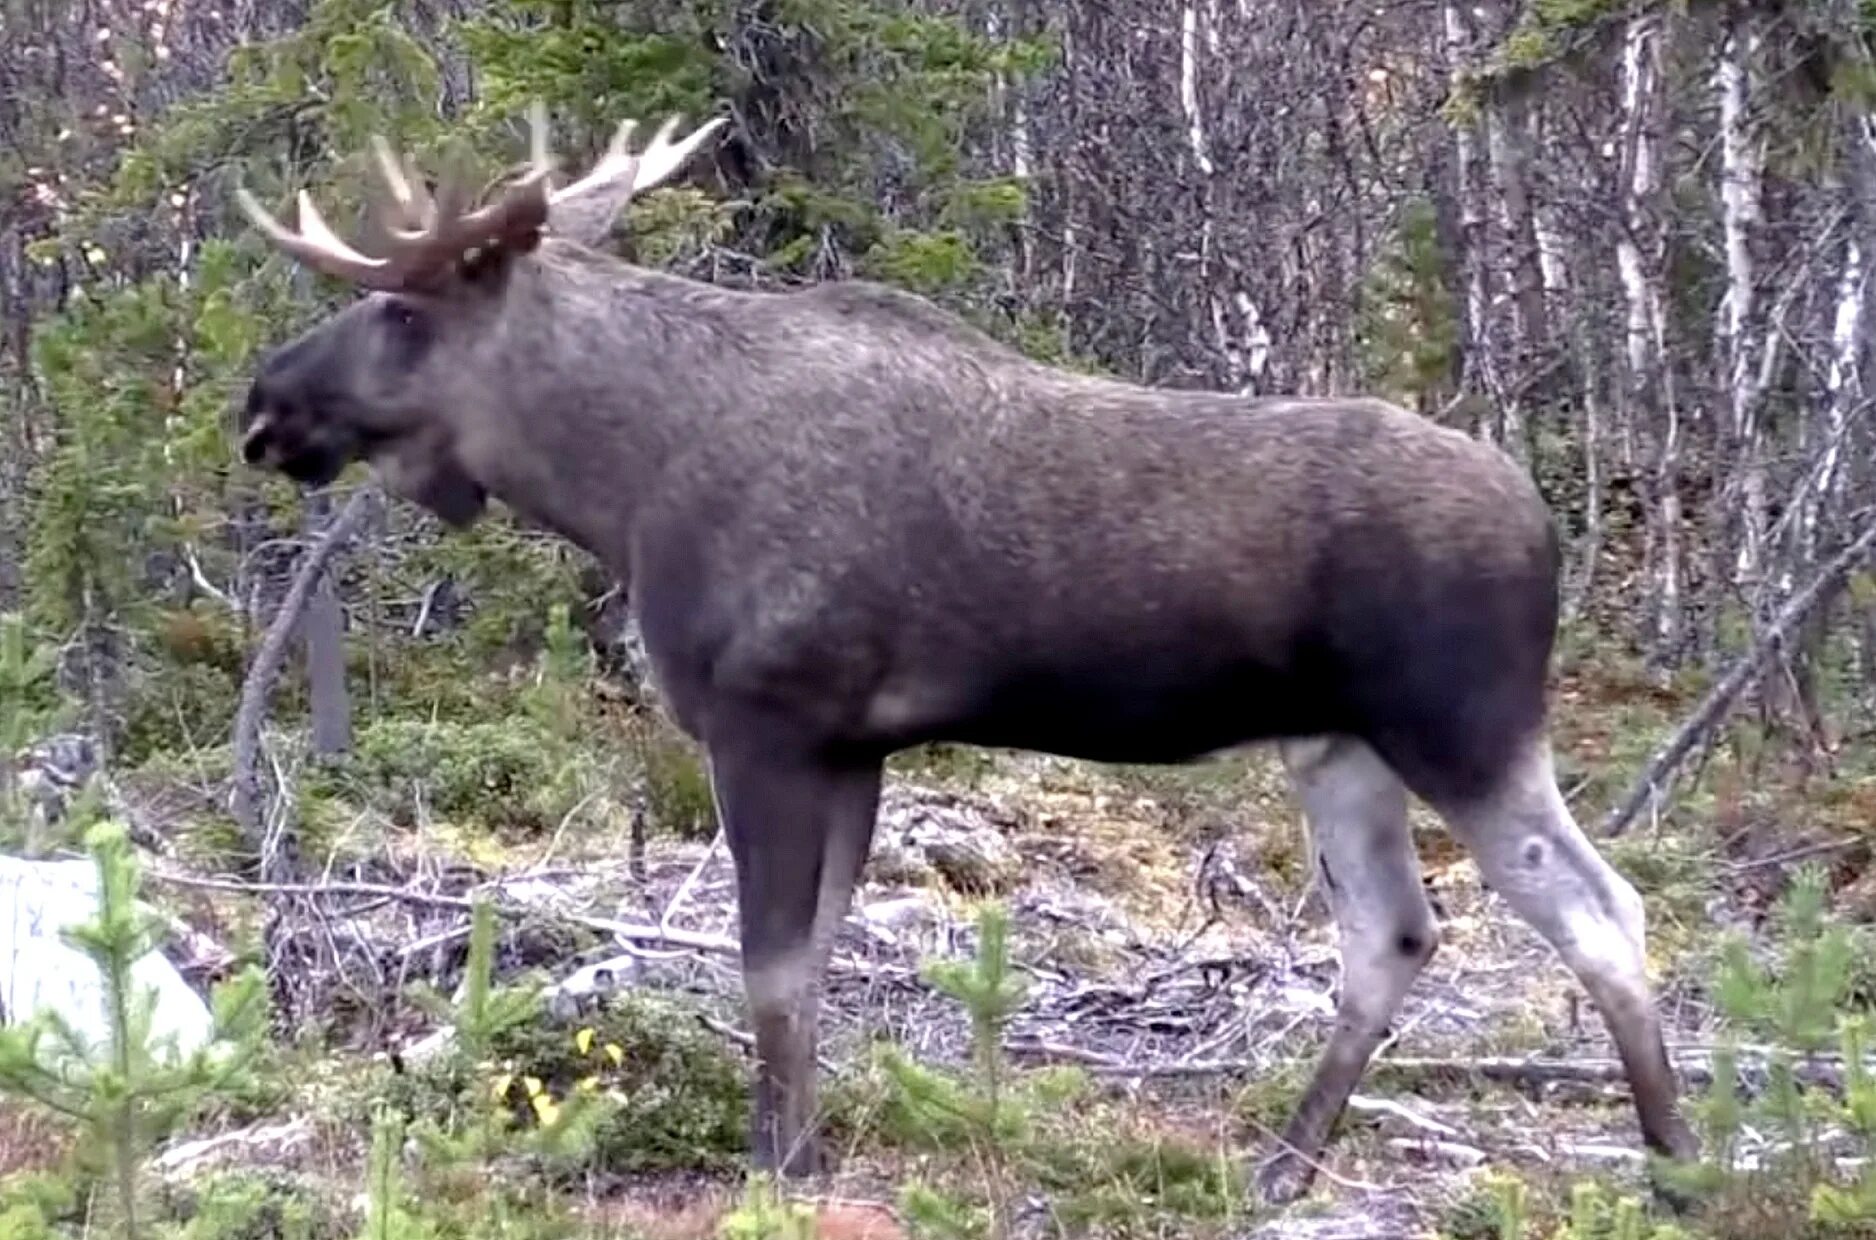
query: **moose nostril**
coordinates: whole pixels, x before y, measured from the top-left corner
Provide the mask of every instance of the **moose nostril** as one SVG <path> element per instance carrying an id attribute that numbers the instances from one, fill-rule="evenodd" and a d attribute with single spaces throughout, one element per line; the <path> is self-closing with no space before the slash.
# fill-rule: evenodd
<path id="1" fill-rule="evenodd" d="M 267 419 L 263 417 L 253 424 L 242 438 L 241 447 L 242 457 L 247 464 L 252 465 L 260 463 L 266 452 L 269 440 L 269 431 Z"/>

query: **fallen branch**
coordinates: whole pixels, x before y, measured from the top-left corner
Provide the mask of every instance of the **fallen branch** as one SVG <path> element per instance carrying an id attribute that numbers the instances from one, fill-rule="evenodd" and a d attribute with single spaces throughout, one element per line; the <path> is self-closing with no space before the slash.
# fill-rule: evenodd
<path id="1" fill-rule="evenodd" d="M 233 728 L 233 773 L 229 808 L 245 840 L 261 859 L 263 876 L 272 876 L 260 806 L 260 735 L 270 694 L 284 661 L 294 629 L 331 557 L 348 538 L 367 512 L 375 491 L 368 487 L 355 492 L 300 563 L 289 588 L 270 623 L 244 678 Z"/>
<path id="2" fill-rule="evenodd" d="M 1666 744 L 1654 755 L 1623 801 L 1604 818 L 1600 830 L 1606 838 L 1620 835 L 1646 806 L 1659 803 L 1665 785 L 1698 742 L 1724 719 L 1738 696 L 1757 677 L 1764 663 L 1785 638 L 1833 588 L 1845 576 L 1876 547 L 1876 519 L 1871 522 L 1782 607 L 1769 626 L 1760 633 L 1750 649 L 1715 684 Z"/>
<path id="3" fill-rule="evenodd" d="M 202 877 L 158 869 L 147 871 L 150 879 L 179 886 L 257 895 L 282 895 L 315 898 L 359 897 L 385 899 L 427 906 L 471 911 L 475 903 L 468 897 L 379 884 L 356 882 L 307 883 L 272 883 Z M 728 937 L 678 929 L 662 929 L 658 926 L 498 902 L 492 902 L 496 914 L 510 918 L 537 917 L 557 919 L 613 935 L 628 941 L 664 944 L 717 954 L 736 955 L 740 951 L 737 941 Z"/>
<path id="4" fill-rule="evenodd" d="M 1523 1085 L 1566 1083 L 1599 1085 L 1624 1083 L 1626 1077 L 1621 1061 L 1611 1058 L 1566 1060 L 1501 1057 L 1460 1058 L 1400 1057 L 1376 1060 L 1374 1067 L 1392 1072 L 1415 1076 L 1474 1076 L 1504 1084 Z M 1710 1066 L 1703 1064 L 1675 1064 L 1677 1072 L 1689 1083 L 1702 1085 L 1711 1080 Z"/>
<path id="5" fill-rule="evenodd" d="M 1456 1140 L 1463 1135 L 1451 1126 L 1427 1116 L 1423 1116 L 1402 1103 L 1392 1099 L 1354 1094 L 1349 1097 L 1347 1107 L 1351 1112 L 1393 1116 L 1409 1126 L 1438 1138 Z"/>
<path id="6" fill-rule="evenodd" d="M 1440 1161 L 1464 1168 L 1474 1167 L 1484 1162 L 1487 1156 L 1484 1151 L 1474 1146 L 1451 1140 L 1427 1137 L 1394 1137 L 1387 1140 L 1388 1147 L 1398 1153 L 1411 1155 L 1432 1156 Z"/>
<path id="7" fill-rule="evenodd" d="M 1013 1056 L 1038 1058 L 1045 1061 L 1074 1063 L 1083 1067 L 1093 1076 L 1140 1078 L 1172 1078 L 1263 1073 L 1271 1070 L 1271 1063 L 1245 1059 L 1193 1059 L 1169 1062 L 1133 1062 L 1085 1048 L 1051 1042 L 1040 1038 L 1021 1038 L 1008 1041 L 1006 1052 Z"/>
<path id="8" fill-rule="evenodd" d="M 1476 1077 L 1508 1085 L 1527 1086 L 1558 1083 L 1622 1086 L 1627 1080 L 1621 1061 L 1614 1058 L 1552 1059 L 1501 1057 L 1457 1058 L 1417 1057 L 1375 1058 L 1370 1068 L 1416 1077 Z M 1078 1064 L 1095 1077 L 1153 1079 L 1266 1074 L 1274 1067 L 1271 1061 L 1232 1059 L 1133 1062 L 1097 1051 L 1035 1038 L 1010 1039 L 1005 1050 L 1013 1057 Z M 1842 1093 L 1845 1071 L 1840 1055 L 1812 1055 L 1791 1064 L 1792 1076 L 1802 1085 Z M 1703 1088 L 1713 1083 L 1713 1051 L 1683 1049 L 1671 1055 L 1675 1072 L 1686 1086 Z M 1765 1048 L 1746 1046 L 1735 1049 L 1738 1079 L 1748 1092 L 1761 1088 L 1774 1054 Z M 1369 1110 L 1387 1109 L 1372 1099 L 1363 1104 Z M 1876 1073 L 1875 1057 L 1868 1068 Z"/>
<path id="9" fill-rule="evenodd" d="M 1620 1060 L 1613 1058 L 1591 1058 L 1571 1060 L 1488 1057 L 1472 1059 L 1403 1057 L 1375 1060 L 1376 1067 L 1412 1076 L 1476 1076 L 1501 1083 L 1524 1086 L 1555 1083 L 1625 1086 L 1627 1078 Z M 1841 1055 L 1822 1054 L 1793 1059 L 1789 1069 L 1798 1084 L 1842 1095 L 1845 1073 Z M 1734 1051 L 1738 1085 L 1749 1094 L 1763 1089 L 1775 1053 L 1769 1049 L 1744 1045 Z M 1674 1071 L 1686 1087 L 1704 1088 L 1712 1084 L 1714 1051 L 1680 1048 L 1669 1051 Z M 1868 1067 L 1876 1070 L 1876 1059 Z"/>

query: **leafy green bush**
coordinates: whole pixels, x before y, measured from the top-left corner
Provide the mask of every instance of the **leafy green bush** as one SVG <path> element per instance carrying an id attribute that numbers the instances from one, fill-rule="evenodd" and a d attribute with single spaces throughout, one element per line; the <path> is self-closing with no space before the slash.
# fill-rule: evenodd
<path id="1" fill-rule="evenodd" d="M 578 801 L 577 784 L 571 758 L 533 721 L 521 716 L 496 721 L 468 723 L 391 719 L 369 722 L 358 729 L 353 751 L 329 773 L 315 773 L 307 786 L 313 793 L 355 800 L 401 824 L 414 824 L 427 814 L 457 822 L 496 828 L 550 829 Z"/>
<path id="2" fill-rule="evenodd" d="M 332 1199 L 285 1174 L 253 1170 L 230 1170 L 208 1174 L 181 1193 L 171 1207 L 177 1221 L 172 1231 L 177 1240 L 347 1240 L 348 1232 Z"/>
<path id="3" fill-rule="evenodd" d="M 746 1139 L 747 1091 L 744 1067 L 678 1003 L 634 994 L 615 997 L 572 1030 L 548 1018 L 531 983 L 497 987 L 492 983 L 493 911 L 484 903 L 476 911 L 462 997 L 453 1007 L 455 1037 L 444 1053 L 388 1080 L 379 1099 L 399 1115 L 410 1117 L 440 1170 L 457 1170 L 512 1146 L 530 1152 L 551 1176 L 597 1167 L 613 1172 L 673 1169 L 726 1169 L 742 1151 Z"/>

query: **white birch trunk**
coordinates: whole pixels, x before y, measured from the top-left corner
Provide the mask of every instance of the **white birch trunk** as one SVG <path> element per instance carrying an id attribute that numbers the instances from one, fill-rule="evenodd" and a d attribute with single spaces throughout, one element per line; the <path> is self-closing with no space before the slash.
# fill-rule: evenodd
<path id="1" fill-rule="evenodd" d="M 1074 326 L 1073 303 L 1076 290 L 1078 245 L 1079 239 L 1076 219 L 1077 199 L 1074 176 L 1062 178 L 1062 226 L 1060 296 L 1063 320 L 1067 331 L 1072 338 Z M 1077 51 L 1072 25 L 1062 31 L 1062 56 L 1072 90 L 1074 79 L 1073 68 Z"/>
<path id="2" fill-rule="evenodd" d="M 1855 411 L 1865 396 L 1861 365 L 1867 344 L 1868 260 L 1860 230 L 1853 226 L 1844 248 L 1832 317 L 1831 354 L 1826 374 L 1825 443 L 1811 502 L 1806 505 L 1801 532 L 1801 555 L 1807 564 L 1816 561 L 1822 526 L 1827 514 L 1838 509 L 1843 499 L 1843 451 Z M 1858 156 L 1876 159 L 1876 127 L 1867 115 L 1854 121 L 1854 138 L 1867 146 Z"/>
<path id="3" fill-rule="evenodd" d="M 1530 103 L 1526 101 L 1486 107 L 1485 113 L 1488 148 L 1495 185 L 1499 220 L 1511 247 L 1507 289 L 1514 312 L 1520 364 L 1529 366 L 1546 352 L 1550 312 L 1545 297 L 1546 280 L 1541 267 L 1541 252 L 1527 175 L 1533 144 Z"/>
<path id="4" fill-rule="evenodd" d="M 1462 123 L 1453 125 L 1455 172 L 1463 252 L 1463 321 L 1464 360 L 1460 385 L 1476 390 L 1485 386 L 1484 373 L 1489 366 L 1489 299 L 1484 259 L 1485 221 L 1477 188 L 1479 155 L 1476 135 L 1472 126 Z M 1470 36 L 1460 3 L 1449 0 L 1442 7 L 1444 40 L 1453 90 L 1465 90 L 1464 72 Z M 1482 419 L 1481 431 L 1491 432 L 1494 420 L 1488 415 Z"/>
<path id="5" fill-rule="evenodd" d="M 1184 0 L 1181 15 L 1181 69 L 1180 80 L 1181 102 L 1187 124 L 1189 143 L 1195 163 L 1202 174 L 1209 177 L 1215 169 L 1209 154 L 1199 94 L 1200 57 L 1198 24 L 1199 14 L 1196 0 Z"/>
<path id="6" fill-rule="evenodd" d="M 1729 435 L 1736 456 L 1731 489 L 1740 497 L 1740 530 L 1733 571 L 1736 584 L 1749 585 L 1760 578 L 1765 554 L 1766 494 L 1759 410 L 1763 370 L 1752 346 L 1757 293 L 1752 240 L 1760 220 L 1764 151 L 1751 127 L 1750 112 L 1755 96 L 1753 66 L 1761 40 L 1751 12 L 1740 13 L 1727 32 L 1716 76 L 1721 118 L 1721 198 L 1728 287 L 1722 306 L 1721 353 L 1728 365 Z M 1777 346 L 1768 338 L 1767 350 Z"/>
<path id="7" fill-rule="evenodd" d="M 1008 78 L 999 71 L 993 79 L 992 90 L 997 110 L 1008 124 L 1007 145 L 1010 176 L 1027 183 L 1032 175 L 1033 156 L 1026 93 L 1019 84 L 1013 88 Z M 1030 208 L 1026 203 L 1016 231 L 1010 285 L 1028 284 L 1033 274 L 1033 248 L 1031 243 Z M 992 41 L 999 41 L 1013 32 L 1005 28 L 1011 24 L 996 7 L 992 6 L 985 17 L 986 33 Z"/>
<path id="8" fill-rule="evenodd" d="M 1504 297 L 1513 310 L 1511 361 L 1514 378 L 1533 352 L 1541 316 L 1534 312 L 1525 282 L 1526 255 L 1519 253 L 1529 225 L 1528 206 L 1517 167 L 1518 157 L 1498 105 L 1488 102 L 1484 107 L 1484 130 L 1500 225 L 1510 245 L 1508 270 L 1503 273 Z M 1521 461 L 1526 459 L 1527 439 L 1521 402 L 1508 396 L 1494 400 L 1498 440 Z"/>
<path id="9" fill-rule="evenodd" d="M 1621 79 L 1622 142 L 1625 173 L 1622 196 L 1624 227 L 1617 242 L 1617 264 L 1626 303 L 1625 346 L 1626 376 L 1624 414 L 1632 427 L 1642 415 L 1653 414 L 1658 422 L 1651 473 L 1649 568 L 1655 608 L 1652 634 L 1656 655 L 1671 658 L 1679 647 L 1681 609 L 1681 513 L 1677 477 L 1680 430 L 1670 378 L 1664 370 L 1664 313 L 1660 282 L 1660 243 L 1655 201 L 1659 185 L 1658 151 L 1655 124 L 1660 71 L 1661 18 L 1657 12 L 1644 11 L 1630 20 L 1624 40 Z"/>

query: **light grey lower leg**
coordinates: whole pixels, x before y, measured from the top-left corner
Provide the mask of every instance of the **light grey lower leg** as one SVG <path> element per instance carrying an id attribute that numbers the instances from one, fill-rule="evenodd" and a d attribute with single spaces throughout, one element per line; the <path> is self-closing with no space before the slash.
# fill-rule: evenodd
<path id="1" fill-rule="evenodd" d="M 1644 1137 L 1650 1147 L 1678 1158 L 1693 1155 L 1697 1144 L 1678 1112 L 1676 1087 L 1646 969 L 1644 905 L 1636 889 L 1603 859 L 1576 824 L 1556 784 L 1548 742 L 1537 742 L 1509 774 L 1498 793 L 1475 804 L 1438 807 L 1476 857 L 1484 880 L 1552 945 L 1588 991 L 1616 1043 L 1628 1075 Z"/>
<path id="2" fill-rule="evenodd" d="M 1314 1074 L 1283 1132 L 1283 1146 L 1259 1175 L 1265 1200 L 1280 1202 L 1301 1194 L 1312 1178 L 1313 1166 L 1413 981 L 1436 947 L 1438 928 L 1422 887 L 1408 822 L 1406 789 L 1396 775 L 1365 743 L 1340 737 L 1292 743 L 1282 749 L 1285 765 L 1308 820 L 1319 877 L 1339 928 L 1343 975 L 1335 1028 Z"/>

